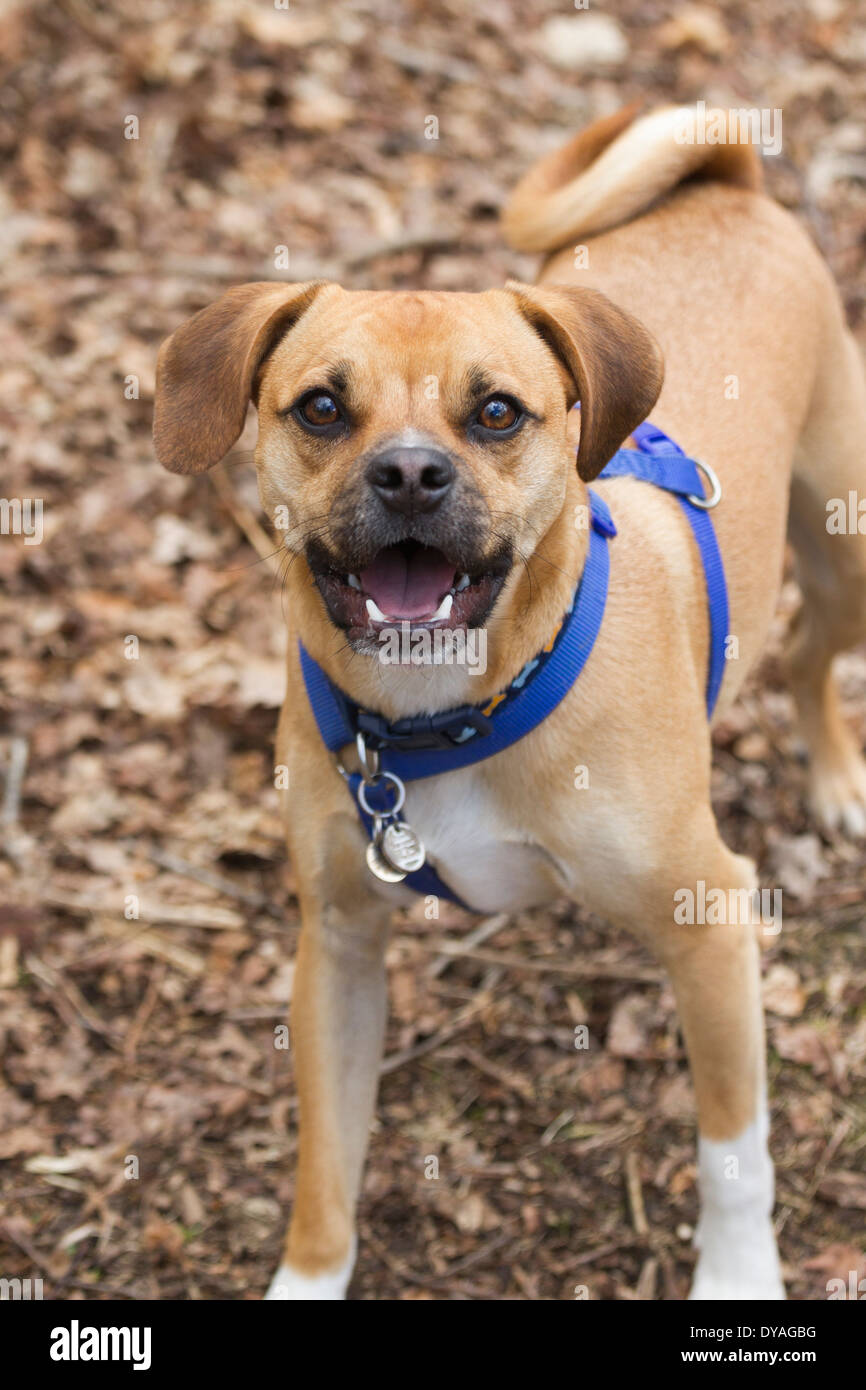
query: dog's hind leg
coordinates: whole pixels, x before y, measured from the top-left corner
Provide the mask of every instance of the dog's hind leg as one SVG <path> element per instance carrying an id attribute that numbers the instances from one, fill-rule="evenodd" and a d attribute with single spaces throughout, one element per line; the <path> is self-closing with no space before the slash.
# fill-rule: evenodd
<path id="1" fill-rule="evenodd" d="M 710 807 L 682 808 L 680 836 L 633 846 L 607 916 L 639 936 L 662 961 L 671 978 L 693 1079 L 698 1113 L 700 1215 L 695 1238 L 699 1254 L 690 1297 L 695 1300 L 779 1300 L 785 1298 L 773 1227 L 774 1175 L 768 1148 L 768 1123 L 760 978 L 759 927 L 774 937 L 782 927 L 774 912 L 761 913 L 753 894 L 757 881 L 752 861 L 731 852 L 721 840 Z"/>
<path id="2" fill-rule="evenodd" d="M 804 599 L 788 640 L 787 664 L 799 714 L 799 726 L 811 758 L 810 805 L 824 828 L 858 836 L 866 834 L 866 767 L 856 740 L 841 711 L 831 665 L 836 654 L 866 639 L 866 380 L 856 344 L 844 326 L 839 308 L 828 328 L 812 400 L 795 459 L 789 515 L 789 534 L 796 555 L 796 574 Z M 857 505 L 864 502 L 862 519 Z"/>

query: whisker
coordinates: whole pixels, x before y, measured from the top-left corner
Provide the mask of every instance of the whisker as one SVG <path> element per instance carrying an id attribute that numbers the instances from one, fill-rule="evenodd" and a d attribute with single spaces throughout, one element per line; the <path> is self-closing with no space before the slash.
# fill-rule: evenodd
<path id="1" fill-rule="evenodd" d="M 576 585 L 578 576 L 572 576 L 565 570 L 540 552 L 535 550 L 532 558 L 539 560 L 569 579 Z M 517 521 L 523 525 L 529 525 L 532 530 L 538 533 L 538 529 L 517 514 L 509 511 L 497 509 L 490 513 L 492 517 L 510 518 Z"/>

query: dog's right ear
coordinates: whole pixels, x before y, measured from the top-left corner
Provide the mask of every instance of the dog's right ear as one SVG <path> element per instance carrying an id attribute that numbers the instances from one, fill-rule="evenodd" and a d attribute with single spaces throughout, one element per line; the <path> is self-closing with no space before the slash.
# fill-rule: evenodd
<path id="1" fill-rule="evenodd" d="M 302 284 L 259 282 L 234 287 L 175 331 L 163 344 L 158 355 L 153 432 L 157 457 L 166 468 L 177 473 L 198 473 L 216 464 L 229 450 L 242 432 L 258 368 L 279 337 L 303 315 L 327 281 L 315 281 Z"/>

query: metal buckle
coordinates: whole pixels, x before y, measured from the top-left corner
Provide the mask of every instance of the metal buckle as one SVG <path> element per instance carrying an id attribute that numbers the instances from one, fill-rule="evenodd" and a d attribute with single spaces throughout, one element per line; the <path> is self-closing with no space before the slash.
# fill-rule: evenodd
<path id="1" fill-rule="evenodd" d="M 368 747 L 364 734 L 359 731 L 356 735 L 356 748 L 361 767 L 360 775 L 363 782 L 368 783 L 375 782 L 379 774 L 379 753 L 377 749 Z M 336 764 L 337 769 L 342 777 L 349 783 L 351 775 L 338 758 Z"/>
<path id="2" fill-rule="evenodd" d="M 721 499 L 722 493 L 721 484 L 715 471 L 708 465 L 700 460 L 694 459 L 695 466 L 702 471 L 711 489 L 709 497 L 701 497 L 695 494 L 687 494 L 687 500 L 696 507 L 703 510 L 713 509 Z"/>
<path id="3" fill-rule="evenodd" d="M 364 732 L 359 731 L 356 735 L 356 747 L 362 770 L 362 780 L 366 782 L 373 781 L 379 776 L 379 749 L 368 747 Z"/>
<path id="4" fill-rule="evenodd" d="M 380 769 L 379 750 L 368 747 L 364 734 L 360 731 L 356 736 L 356 746 L 361 768 L 361 778 L 357 791 L 357 800 L 367 815 L 379 819 L 396 817 L 403 807 L 405 800 L 405 785 L 397 775 Z M 368 790 L 375 790 L 380 784 L 387 785 L 393 789 L 394 803 L 390 808 L 372 806 L 369 802 L 367 795 Z M 338 759 L 336 765 L 340 774 L 348 783 L 352 776 Z"/>

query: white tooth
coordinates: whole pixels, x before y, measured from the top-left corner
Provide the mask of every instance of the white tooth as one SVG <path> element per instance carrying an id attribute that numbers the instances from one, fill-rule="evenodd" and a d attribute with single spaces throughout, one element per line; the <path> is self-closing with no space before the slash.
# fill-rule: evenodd
<path id="1" fill-rule="evenodd" d="M 450 615 L 453 603 L 453 596 L 450 592 L 445 595 L 439 608 L 433 616 L 432 621 L 447 619 Z"/>
<path id="2" fill-rule="evenodd" d="M 349 574 L 347 577 L 347 582 L 350 587 L 357 590 L 361 590 L 361 586 L 357 576 L 353 574 Z"/>
<path id="3" fill-rule="evenodd" d="M 376 622 L 388 622 L 389 620 L 385 614 L 381 611 L 373 599 L 369 598 L 366 601 L 366 608 L 370 619 Z"/>
<path id="4" fill-rule="evenodd" d="M 455 587 L 455 592 L 459 592 L 469 586 L 470 580 L 468 574 L 463 574 Z"/>

